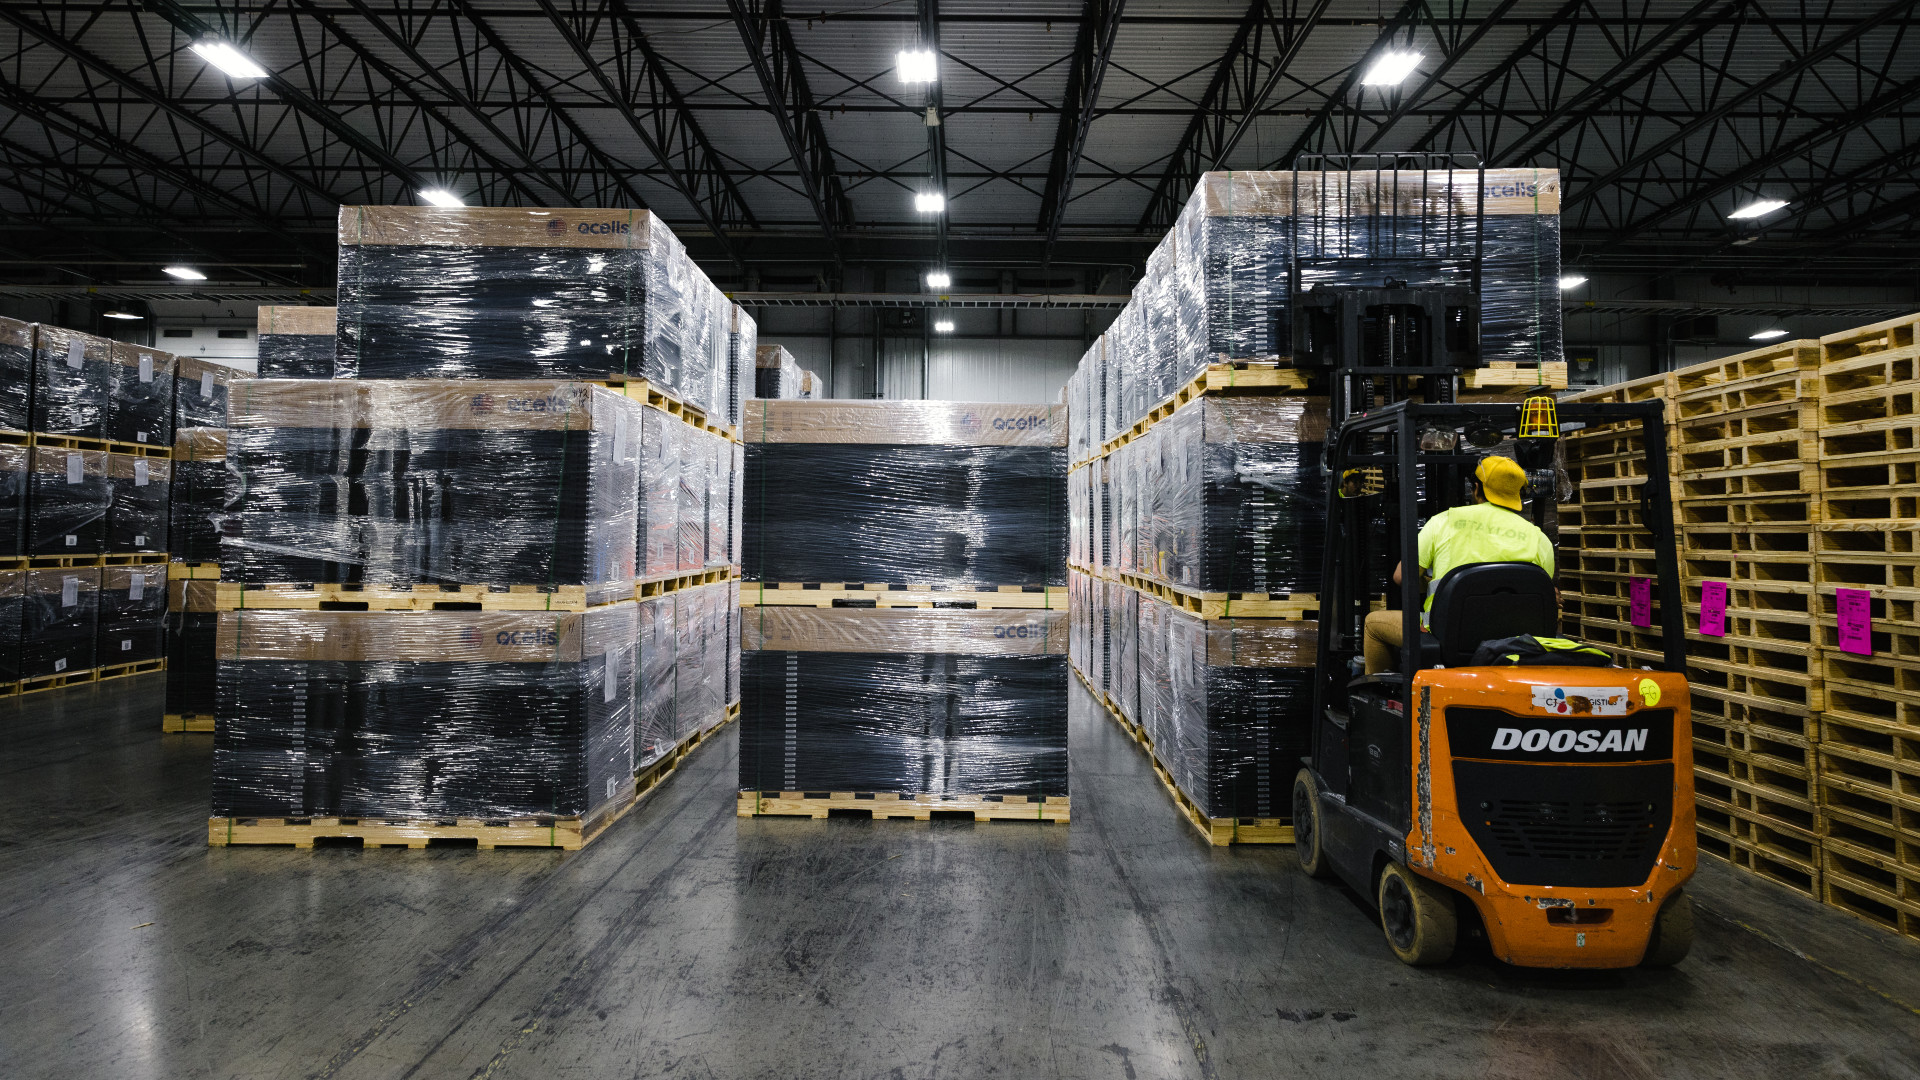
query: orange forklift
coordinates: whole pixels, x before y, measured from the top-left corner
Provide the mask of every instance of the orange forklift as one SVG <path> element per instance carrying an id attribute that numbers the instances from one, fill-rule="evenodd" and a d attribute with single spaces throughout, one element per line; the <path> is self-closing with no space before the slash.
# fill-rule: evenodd
<path id="1" fill-rule="evenodd" d="M 1522 405 L 1402 402 L 1349 414 L 1328 437 L 1327 553 L 1322 584 L 1312 752 L 1296 779 L 1292 806 L 1299 865 L 1313 878 L 1335 877 L 1377 902 L 1388 945 L 1407 965 L 1437 965 L 1452 956 L 1466 909 L 1476 912 L 1495 956 L 1509 964 L 1556 969 L 1671 965 L 1686 956 L 1693 935 L 1692 907 L 1683 887 L 1696 865 L 1688 687 L 1661 402 L 1559 406 L 1537 397 Z M 1426 592 L 1414 555 L 1421 521 L 1470 499 L 1468 479 L 1486 448 L 1513 451 L 1532 476 L 1527 514 L 1551 536 L 1554 507 L 1553 445 L 1564 425 L 1638 424 L 1647 454 L 1641 511 L 1652 532 L 1638 542 L 1655 552 L 1654 610 L 1665 656 L 1660 670 L 1532 663 L 1482 652 L 1482 644 L 1523 635 L 1553 638 L 1560 606 L 1553 578 L 1531 563 L 1481 563 L 1458 567 L 1434 584 L 1427 630 L 1419 619 Z M 1403 644 L 1395 671 L 1357 677 L 1365 617 L 1379 597 L 1402 614 Z M 1394 587 L 1390 570 L 1403 561 L 1410 572 Z"/>

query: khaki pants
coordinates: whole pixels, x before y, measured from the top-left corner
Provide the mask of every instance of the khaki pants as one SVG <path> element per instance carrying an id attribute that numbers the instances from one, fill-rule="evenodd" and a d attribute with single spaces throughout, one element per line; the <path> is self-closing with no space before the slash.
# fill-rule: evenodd
<path id="1" fill-rule="evenodd" d="M 1377 610 L 1367 614 L 1364 625 L 1364 658 L 1366 674 L 1397 670 L 1400 665 L 1400 650 L 1403 643 L 1403 612 L 1396 610 Z"/>

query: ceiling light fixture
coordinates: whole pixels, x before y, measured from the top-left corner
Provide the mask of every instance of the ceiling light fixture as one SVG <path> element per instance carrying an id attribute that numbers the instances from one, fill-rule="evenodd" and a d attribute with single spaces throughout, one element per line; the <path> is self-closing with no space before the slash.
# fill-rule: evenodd
<path id="1" fill-rule="evenodd" d="M 1573 289 L 1587 282 L 1588 278 L 1578 274 L 1567 274 L 1559 278 L 1559 286 L 1564 291 Z"/>
<path id="2" fill-rule="evenodd" d="M 268 72 L 244 53 L 228 42 L 216 40 L 208 40 L 193 45 L 191 49 L 205 61 L 231 79 L 257 79 L 266 77 Z"/>
<path id="3" fill-rule="evenodd" d="M 955 324 L 951 320 L 944 319 L 934 322 L 934 330 L 939 333 L 953 333 Z"/>
<path id="4" fill-rule="evenodd" d="M 947 205 L 943 194 L 936 192 L 921 192 L 914 195 L 914 207 L 916 211 L 924 213 L 942 213 Z"/>
<path id="5" fill-rule="evenodd" d="M 124 311 L 112 310 L 103 313 L 103 317 L 110 319 L 121 320 L 142 320 L 144 317 L 140 315 Z"/>
<path id="6" fill-rule="evenodd" d="M 944 271 L 935 270 L 928 273 L 925 280 L 928 286 L 934 288 L 947 288 L 951 286 L 951 275 Z"/>
<path id="7" fill-rule="evenodd" d="M 1423 57 L 1422 53 L 1415 51 L 1390 50 L 1378 56 L 1362 78 L 1362 86 L 1391 86 L 1401 84 L 1416 70 Z"/>
<path id="8" fill-rule="evenodd" d="M 1751 335 L 1749 340 L 1762 341 L 1774 340 L 1788 335 L 1788 330 L 1776 327 L 1763 330 Z"/>
<path id="9" fill-rule="evenodd" d="M 168 266 L 163 269 L 164 273 L 178 279 L 192 281 L 202 281 L 207 280 L 207 275 L 197 270 L 183 266 Z"/>
<path id="10" fill-rule="evenodd" d="M 447 190 L 435 188 L 436 189 L 424 189 L 419 192 L 419 197 L 431 205 L 450 208 L 465 207 L 464 201 Z"/>
<path id="11" fill-rule="evenodd" d="M 1786 207 L 1789 203 L 1779 200 L 1760 200 L 1730 212 L 1728 217 L 1732 219 L 1750 219 L 1764 216 Z"/>
<path id="12" fill-rule="evenodd" d="M 918 83 L 934 83 L 937 79 L 937 58 L 931 50 L 919 50 L 904 50 L 897 53 L 896 62 L 897 71 L 902 82 L 911 84 Z"/>

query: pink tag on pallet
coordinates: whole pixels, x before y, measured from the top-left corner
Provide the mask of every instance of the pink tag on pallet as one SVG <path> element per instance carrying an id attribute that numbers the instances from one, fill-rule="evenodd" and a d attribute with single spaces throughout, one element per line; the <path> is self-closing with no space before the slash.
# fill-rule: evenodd
<path id="1" fill-rule="evenodd" d="M 1725 613 L 1728 587 L 1726 582 L 1708 581 L 1702 584 L 1701 601 L 1699 619 L 1699 630 L 1704 636 L 1725 637 Z"/>
<path id="2" fill-rule="evenodd" d="M 1630 578 L 1630 624 L 1638 628 L 1651 628 L 1652 583 L 1650 578 Z"/>
<path id="3" fill-rule="evenodd" d="M 1872 655 L 1871 626 L 1871 593 L 1866 590 L 1842 588 L 1836 591 L 1836 608 L 1839 648 L 1844 652 L 1866 656 Z"/>

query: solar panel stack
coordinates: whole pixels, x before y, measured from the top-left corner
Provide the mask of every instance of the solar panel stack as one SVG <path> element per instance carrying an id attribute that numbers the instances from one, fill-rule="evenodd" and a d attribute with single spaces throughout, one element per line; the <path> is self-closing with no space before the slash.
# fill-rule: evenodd
<path id="1" fill-rule="evenodd" d="M 1318 465 L 1328 406 L 1316 378 L 1292 367 L 1294 286 L 1464 283 L 1481 255 L 1480 360 L 1525 383 L 1565 381 L 1559 329 L 1558 173 L 1525 169 L 1446 172 L 1244 172 L 1206 174 L 1152 257 L 1132 298 L 1069 379 L 1073 593 L 1089 609 L 1072 621 L 1074 667 L 1105 707 L 1148 749 L 1180 808 L 1213 843 L 1290 840 L 1288 792 L 1307 745 L 1326 487 Z"/>
<path id="2" fill-rule="evenodd" d="M 103 567 L 121 580 L 153 564 L 164 581 L 176 359 L 169 353 L 47 325 L 0 319 L 0 575 L 0 694 L 33 691 L 157 669 L 161 658 L 149 642 L 159 630 L 158 604 L 117 606 L 110 626 L 99 620 Z M 139 639 L 134 649 L 106 648 L 103 634 L 110 630 L 121 640 Z"/>
<path id="3" fill-rule="evenodd" d="M 594 837 L 685 752 L 730 716 L 738 426 L 757 328 L 688 258 L 671 232 L 645 211 L 348 207 L 341 210 L 337 333 L 324 380 L 250 380 L 229 384 L 220 503 L 203 535 L 218 546 L 221 580 L 184 583 L 172 632 L 179 641 L 211 639 L 217 689 L 209 705 L 201 683 L 180 686 L 182 708 L 210 707 L 215 716 L 214 843 L 301 843 L 312 818 L 355 819 L 326 829 L 370 843 L 469 838 L 485 846 L 579 846 Z"/>
<path id="4" fill-rule="evenodd" d="M 752 401 L 747 412 L 740 786 L 739 813 L 824 815 L 831 809 L 865 810 L 876 816 L 925 816 L 936 811 L 970 811 L 977 817 L 1067 820 L 1066 414 L 1060 407 L 918 401 Z"/>
<path id="5" fill-rule="evenodd" d="M 754 397 L 762 399 L 794 399 L 802 397 L 804 373 L 793 356 L 782 346 L 775 344 L 759 345 L 756 357 L 756 377 Z"/>
<path id="6" fill-rule="evenodd" d="M 295 379 L 323 379 L 333 377 L 336 347 L 336 309 L 330 306 L 260 306 L 257 321 L 258 376 L 262 378 Z"/>

